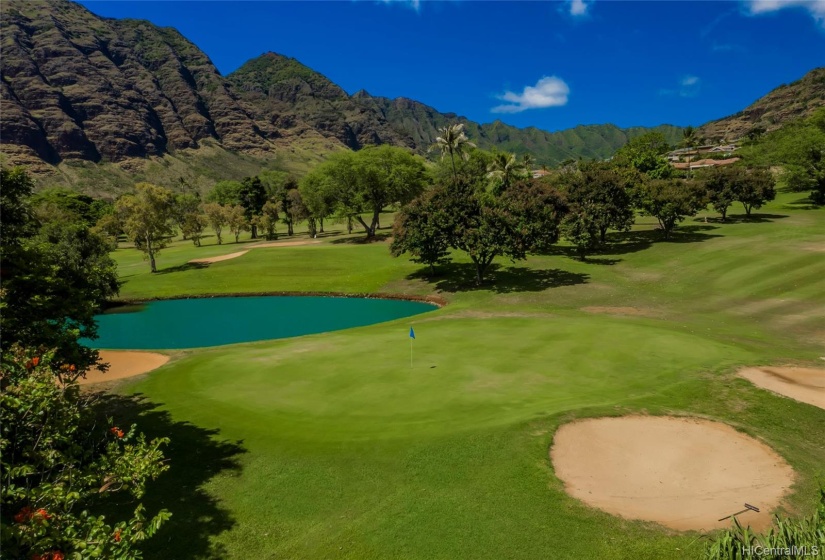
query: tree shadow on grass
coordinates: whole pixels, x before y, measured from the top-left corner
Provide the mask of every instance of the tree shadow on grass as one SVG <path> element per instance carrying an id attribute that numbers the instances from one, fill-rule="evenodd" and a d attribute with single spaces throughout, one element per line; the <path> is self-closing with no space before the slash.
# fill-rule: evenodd
<path id="1" fill-rule="evenodd" d="M 365 234 L 354 237 L 349 237 L 337 239 L 330 241 L 331 244 L 365 244 L 377 242 L 383 242 L 391 237 L 391 232 L 381 232 L 370 238 L 366 238 Z"/>
<path id="2" fill-rule="evenodd" d="M 139 394 L 131 396 L 101 393 L 97 405 L 101 413 L 113 418 L 118 426 L 128 426 L 134 423 L 148 438 L 169 437 L 172 442 L 162 450 L 171 468 L 148 486 L 142 501 L 150 517 L 162 508 L 172 512 L 172 517 L 156 534 L 141 545 L 145 558 L 163 558 L 180 560 L 225 558 L 227 554 L 223 547 L 210 542 L 213 537 L 233 528 L 236 522 L 231 513 L 203 489 L 204 485 L 218 475 L 239 475 L 240 469 L 239 456 L 246 452 L 241 441 L 233 442 L 219 439 L 219 430 L 201 428 L 190 423 L 173 420 L 168 412 L 160 409 L 160 404 L 152 402 Z M 113 502 L 106 505 L 106 513 L 121 518 L 132 513 L 135 502 Z"/>
<path id="3" fill-rule="evenodd" d="M 523 267 L 506 267 L 496 264 L 490 265 L 485 275 L 483 284 L 479 286 L 475 284 L 476 270 L 472 263 L 451 263 L 437 267 L 437 276 L 429 276 L 429 268 L 422 269 L 408 276 L 408 279 L 422 279 L 434 285 L 437 290 L 451 293 L 469 291 L 490 291 L 496 293 L 535 292 L 557 287 L 587 283 L 590 275 L 555 269 L 539 270 Z"/>
<path id="4" fill-rule="evenodd" d="M 160 269 L 153 274 L 160 275 L 179 272 L 184 272 L 189 270 L 193 270 L 202 269 L 208 268 L 209 263 L 199 262 L 196 263 L 189 262 L 177 266 Z"/>
<path id="5" fill-rule="evenodd" d="M 707 219 L 708 223 L 721 224 L 762 223 L 766 223 L 789 217 L 789 215 L 753 213 L 749 216 L 745 215 L 728 215 L 724 221 L 719 217 L 710 217 Z M 703 218 L 694 218 L 693 222 L 702 222 Z"/>

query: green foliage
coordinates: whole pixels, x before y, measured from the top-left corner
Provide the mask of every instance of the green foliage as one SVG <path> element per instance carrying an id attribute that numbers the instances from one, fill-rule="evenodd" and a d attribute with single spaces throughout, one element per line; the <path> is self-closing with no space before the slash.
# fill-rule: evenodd
<path id="1" fill-rule="evenodd" d="M 16 345 L 3 353 L 0 379 L 0 464 L 2 519 L 0 541 L 4 556 L 19 558 L 107 558 L 123 560 L 142 558 L 136 544 L 153 535 L 171 515 L 164 510 L 147 520 L 142 504 L 135 502 L 132 517 L 112 523 L 94 512 L 108 496 L 121 494 L 133 502 L 143 496 L 147 483 L 168 469 L 161 448 L 170 441 L 165 438 L 148 440 L 134 427 L 123 429 L 99 416 L 94 406 L 94 396 L 80 391 L 77 380 L 80 371 L 73 365 L 56 366 L 51 353 L 35 353 Z"/>
<path id="2" fill-rule="evenodd" d="M 390 249 L 392 255 L 396 257 L 409 252 L 412 261 L 429 266 L 431 275 L 435 275 L 435 265 L 448 263 L 451 259 L 449 252 L 450 245 L 447 227 L 450 217 L 447 211 L 446 199 L 449 195 L 445 189 L 433 189 L 404 206 L 396 216 L 393 226 L 393 239 Z"/>
<path id="3" fill-rule="evenodd" d="M 223 228 L 227 223 L 227 214 L 225 209 L 226 208 L 217 203 L 205 203 L 203 207 L 204 214 L 210 227 L 212 227 L 219 245 L 222 244 L 222 232 Z"/>
<path id="4" fill-rule="evenodd" d="M 744 173 L 744 169 L 737 166 L 715 166 L 703 169 L 697 172 L 697 179 L 702 182 L 706 191 L 708 200 L 715 210 L 720 213 L 722 220 L 726 220 L 726 216 L 729 208 L 737 199 L 738 184 Z"/>
<path id="5" fill-rule="evenodd" d="M 663 155 L 669 151 L 670 147 L 663 134 L 656 132 L 649 132 L 633 139 L 617 151 L 612 160 L 618 167 L 630 167 L 655 179 L 664 179 L 672 176 L 673 170 Z"/>
<path id="6" fill-rule="evenodd" d="M 79 220 L 91 228 L 104 216 L 112 213 L 113 208 L 111 203 L 85 195 L 64 187 L 52 187 L 39 192 L 30 198 L 32 207 L 38 210 L 42 222 L 50 218 L 59 219 Z"/>
<path id="7" fill-rule="evenodd" d="M 633 180 L 628 180 L 628 175 L 620 173 L 614 166 L 602 163 L 592 162 L 579 165 L 579 172 L 563 173 L 560 180 L 564 187 L 572 212 L 587 215 L 585 219 L 579 220 L 580 224 L 591 223 L 599 234 L 598 242 L 605 243 L 607 229 L 614 229 L 618 231 L 629 231 L 636 219 L 633 208 L 632 191 L 635 185 Z"/>
<path id="8" fill-rule="evenodd" d="M 169 237 L 175 234 L 172 222 L 175 209 L 175 202 L 174 195 L 170 190 L 147 183 L 138 183 L 133 194 L 124 195 L 117 201 L 115 209 L 124 231 L 135 244 L 148 258 L 152 272 L 156 272 L 156 257 L 162 249 L 168 245 Z"/>
<path id="9" fill-rule="evenodd" d="M 639 188 L 639 207 L 645 213 L 656 218 L 663 233 L 665 240 L 669 238 L 676 225 L 688 217 L 694 215 L 705 206 L 704 191 L 699 183 L 677 179 L 654 179 L 643 182 Z"/>
<path id="10" fill-rule="evenodd" d="M 56 350 L 55 360 L 59 364 L 69 363 L 84 368 L 97 362 L 97 352 L 79 344 L 79 338 L 93 338 L 97 335 L 94 315 L 106 299 L 118 293 L 116 265 L 109 255 L 110 245 L 105 239 L 94 233 L 81 221 L 53 221 L 41 226 L 33 217 L 29 204 L 31 181 L 23 169 L 3 170 L 0 203 L 2 210 L 2 254 L 3 277 L 0 323 L 5 346 L 17 342 L 32 348 L 42 345 Z"/>
<path id="11" fill-rule="evenodd" d="M 229 206 L 235 204 L 242 204 L 244 186 L 240 181 L 228 180 L 217 182 L 212 190 L 206 195 L 206 202 L 216 202 L 224 206 Z"/>
<path id="12" fill-rule="evenodd" d="M 487 168 L 487 176 L 490 181 L 494 193 L 500 193 L 508 189 L 511 184 L 516 180 L 528 178 L 528 173 L 523 163 L 518 160 L 515 154 L 504 152 L 493 152 L 492 157 L 492 161 Z"/>
<path id="13" fill-rule="evenodd" d="M 800 519 L 786 518 L 775 514 L 773 525 L 766 534 L 761 534 L 741 525 L 738 519 L 734 517 L 733 526 L 715 537 L 705 548 L 704 555 L 705 560 L 749 560 L 754 559 L 787 560 L 815 557 L 825 552 L 825 489 L 819 489 L 820 498 L 817 510 L 812 516 Z"/>
<path id="14" fill-rule="evenodd" d="M 265 233 L 266 239 L 271 240 L 277 239 L 277 224 L 279 219 L 278 208 L 278 204 L 272 201 L 267 201 L 263 206 L 261 215 L 259 218 L 258 223 Z"/>
<path id="15" fill-rule="evenodd" d="M 181 229 L 182 236 L 192 240 L 195 246 L 200 247 L 204 231 L 209 224 L 207 217 L 203 214 L 199 212 L 191 212 L 186 214 Z"/>
<path id="16" fill-rule="evenodd" d="M 743 171 L 739 180 L 734 183 L 736 200 L 742 204 L 749 217 L 753 209 L 761 208 L 766 202 L 774 200 L 776 195 L 775 182 L 770 171 L 766 169 L 757 168 Z"/>
<path id="17" fill-rule="evenodd" d="M 782 177 L 789 189 L 799 192 L 810 191 L 811 201 L 816 204 L 825 204 L 825 108 L 820 108 L 811 117 L 787 125 L 760 138 L 741 150 L 743 157 L 750 163 L 764 166 L 781 165 L 786 169 Z"/>
<path id="18" fill-rule="evenodd" d="M 248 231 L 250 227 L 250 224 L 245 215 L 244 208 L 239 205 L 232 205 L 224 208 L 226 223 L 230 231 L 235 236 L 235 242 L 238 243 L 240 235 L 243 231 Z"/>

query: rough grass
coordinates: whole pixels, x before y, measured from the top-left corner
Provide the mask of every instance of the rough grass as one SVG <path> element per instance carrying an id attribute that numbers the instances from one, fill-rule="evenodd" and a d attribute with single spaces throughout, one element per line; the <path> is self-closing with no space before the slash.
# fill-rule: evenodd
<path id="1" fill-rule="evenodd" d="M 793 514 L 811 514 L 825 456 L 825 411 L 759 389 L 733 375 L 739 365 L 794 362 L 820 365 L 825 331 L 825 260 L 820 252 L 800 249 L 821 243 L 825 211 L 792 208 L 793 195 L 783 195 L 750 222 L 687 221 L 671 242 L 662 242 L 646 218 L 630 234 L 611 234 L 611 247 L 581 263 L 565 245 L 516 265 L 502 261 L 486 287 L 474 288 L 469 264 L 460 259 L 430 280 L 418 266 L 390 257 L 386 243 L 358 244 L 336 236 L 323 245 L 253 250 L 239 258 L 195 269 L 184 265 L 190 258 L 235 252 L 239 245 L 193 247 L 179 242 L 160 256 L 161 274 L 152 275 L 133 249 L 119 249 L 124 297 L 277 290 L 441 293 L 451 304 L 440 310 L 398 322 L 295 339 L 222 347 L 190 353 L 122 389 L 124 395 L 143 395 L 139 406 L 124 398 L 122 414 L 135 416 L 145 429 L 173 435 L 171 472 L 154 487 L 150 505 L 170 507 L 176 517 L 146 548 L 149 558 L 571 558 L 695 558 L 702 555 L 704 539 L 602 514 L 568 497 L 553 474 L 547 452 L 557 425 L 576 417 L 633 413 L 699 415 L 724 421 L 770 444 L 793 465 L 799 476 L 786 507 Z M 648 311 L 650 316 L 594 314 L 584 307 L 631 307 Z M 407 328 L 411 320 L 417 329 L 414 368 L 409 367 Z"/>

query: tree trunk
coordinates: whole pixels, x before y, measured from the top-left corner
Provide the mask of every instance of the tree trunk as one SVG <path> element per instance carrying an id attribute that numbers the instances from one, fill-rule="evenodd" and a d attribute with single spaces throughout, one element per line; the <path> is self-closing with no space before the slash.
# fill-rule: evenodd
<path id="1" fill-rule="evenodd" d="M 257 239 L 258 237 L 257 230 L 257 226 L 256 224 L 252 224 L 251 227 L 251 239 Z"/>
<path id="2" fill-rule="evenodd" d="M 288 231 L 288 235 L 291 236 L 294 234 L 293 226 L 293 222 L 291 220 L 287 222 Z"/>
<path id="3" fill-rule="evenodd" d="M 359 214 L 356 218 L 361 224 L 364 228 L 367 235 L 367 239 L 369 239 L 373 238 L 375 233 L 373 229 L 366 223 L 360 215 Z"/>
<path id="4" fill-rule="evenodd" d="M 725 222 L 726 220 L 727 207 L 720 211 L 721 217 L 721 221 Z"/>
<path id="5" fill-rule="evenodd" d="M 752 205 L 749 205 L 743 202 L 743 206 L 745 210 L 747 218 L 748 216 L 749 218 L 751 213 L 752 207 Z"/>
<path id="6" fill-rule="evenodd" d="M 374 236 L 379 227 L 380 213 L 380 209 L 376 209 L 373 211 L 373 215 L 370 229 L 372 233 L 371 232 L 371 236 Z"/>
<path id="7" fill-rule="evenodd" d="M 430 276 L 433 277 L 435 276 L 435 272 L 434 263 L 431 263 L 429 264 L 430 268 Z"/>
<path id="8" fill-rule="evenodd" d="M 452 166 L 454 181 L 457 181 L 457 172 L 454 158 L 454 154 L 452 150 L 450 150 L 450 154 L 452 165 Z"/>
<path id="9" fill-rule="evenodd" d="M 352 216 L 347 216 L 347 224 L 348 234 L 352 234 L 353 229 L 353 225 Z"/>
<path id="10" fill-rule="evenodd" d="M 600 227 L 600 239 L 601 243 L 605 243 L 606 241 L 606 233 L 608 228 L 606 227 Z"/>
<path id="11" fill-rule="evenodd" d="M 319 233 L 324 233 L 324 220 L 322 216 L 320 219 L 319 217 Z"/>
<path id="12" fill-rule="evenodd" d="M 237 243 L 239 242 L 239 238 L 240 232 L 239 230 L 238 232 L 234 233 L 235 238 L 235 242 Z"/>

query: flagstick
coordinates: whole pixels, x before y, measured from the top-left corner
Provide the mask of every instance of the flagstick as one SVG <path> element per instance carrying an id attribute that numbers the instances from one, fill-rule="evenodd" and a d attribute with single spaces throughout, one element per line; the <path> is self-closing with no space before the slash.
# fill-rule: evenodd
<path id="1" fill-rule="evenodd" d="M 411 336 L 410 339 L 410 367 L 412 370 L 413 366 L 413 340 L 414 340 Z"/>

